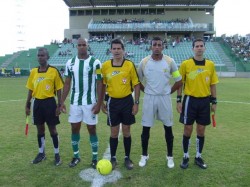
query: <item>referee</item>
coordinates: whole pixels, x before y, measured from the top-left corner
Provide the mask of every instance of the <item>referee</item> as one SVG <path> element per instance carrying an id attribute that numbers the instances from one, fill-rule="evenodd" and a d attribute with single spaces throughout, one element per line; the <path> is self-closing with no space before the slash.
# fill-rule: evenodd
<path id="1" fill-rule="evenodd" d="M 114 39 L 111 43 L 111 53 L 113 54 L 113 58 L 103 63 L 102 69 L 103 81 L 104 85 L 102 94 L 104 95 L 106 91 L 109 96 L 106 107 L 108 116 L 107 124 L 109 125 L 111 130 L 110 141 L 110 147 L 112 168 L 115 169 L 117 164 L 116 157 L 116 153 L 118 145 L 118 136 L 120 128 L 120 123 L 122 124 L 123 140 L 125 152 L 124 163 L 125 167 L 129 170 L 133 169 L 133 163 L 130 158 L 131 142 L 132 142 L 131 138 L 130 129 L 131 125 L 135 123 L 135 116 L 138 112 L 138 108 L 140 92 L 140 84 L 136 69 L 132 61 L 128 60 L 124 58 L 124 45 L 120 39 Z M 132 90 L 134 90 L 135 98 L 134 102 L 132 95 Z"/>
<path id="2" fill-rule="evenodd" d="M 64 83 L 58 70 L 54 67 L 50 66 L 47 62 L 49 58 L 49 54 L 46 48 L 38 48 L 37 58 L 39 63 L 38 67 L 32 69 L 26 85 L 29 91 L 28 92 L 27 100 L 25 108 L 26 115 L 30 115 L 31 100 L 33 97 L 33 116 L 34 124 L 37 128 L 37 137 L 39 149 L 39 152 L 35 158 L 31 163 L 36 164 L 46 159 L 45 150 L 45 122 L 47 123 L 54 146 L 55 160 L 54 164 L 57 166 L 61 164 L 61 161 L 59 153 L 59 142 L 57 130 L 56 125 L 60 123 L 59 119 L 60 109 L 60 102 L 56 104 L 55 95 L 57 95 L 57 100 L 60 101 L 62 88 Z"/>
<path id="3" fill-rule="evenodd" d="M 180 114 L 180 122 L 184 124 L 184 128 L 183 139 L 182 141 L 184 154 L 182 163 L 181 163 L 180 167 L 184 169 L 188 168 L 189 156 L 188 149 L 189 145 L 189 141 L 193 130 L 193 125 L 195 121 L 197 125 L 196 128 L 197 135 L 196 140 L 196 155 L 194 161 L 196 165 L 203 169 L 208 168 L 201 156 L 205 140 L 205 127 L 211 123 L 210 118 L 210 111 L 215 112 L 217 103 L 216 96 L 216 84 L 219 82 L 214 63 L 210 60 L 204 58 L 203 55 L 205 51 L 205 42 L 201 39 L 194 40 L 192 45 L 194 54 L 194 57 L 184 61 L 181 63 L 179 71 L 182 76 L 184 97 L 183 102 L 181 102 L 182 98 L 182 86 L 177 92 L 177 110 Z"/>

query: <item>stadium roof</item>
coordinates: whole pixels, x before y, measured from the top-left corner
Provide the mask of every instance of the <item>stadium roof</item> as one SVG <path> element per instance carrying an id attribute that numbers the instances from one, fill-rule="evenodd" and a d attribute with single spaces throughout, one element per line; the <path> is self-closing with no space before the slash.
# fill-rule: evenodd
<path id="1" fill-rule="evenodd" d="M 67 6 L 71 8 L 76 7 L 89 7 L 106 6 L 104 7 L 113 6 L 145 6 L 149 5 L 154 6 L 156 5 L 173 6 L 214 6 L 217 2 L 218 0 L 63 0 L 66 4 Z"/>

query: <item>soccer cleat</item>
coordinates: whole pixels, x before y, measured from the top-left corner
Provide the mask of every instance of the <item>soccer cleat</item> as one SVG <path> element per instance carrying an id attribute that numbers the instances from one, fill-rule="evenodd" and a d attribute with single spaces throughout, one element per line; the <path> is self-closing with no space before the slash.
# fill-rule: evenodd
<path id="1" fill-rule="evenodd" d="M 79 158 L 73 158 L 71 162 L 69 163 L 69 167 L 74 167 L 82 160 Z"/>
<path id="2" fill-rule="evenodd" d="M 61 165 L 61 161 L 59 153 L 56 153 L 55 156 L 55 161 L 54 162 L 55 166 L 57 166 Z"/>
<path id="3" fill-rule="evenodd" d="M 203 169 L 207 169 L 207 165 L 206 165 L 201 157 L 195 157 L 194 161 L 196 165 L 197 165 L 201 168 Z"/>
<path id="4" fill-rule="evenodd" d="M 144 167 L 146 165 L 148 158 L 149 160 L 149 155 L 145 156 L 146 155 L 141 155 L 141 160 L 140 158 L 139 165 L 140 167 Z"/>
<path id="5" fill-rule="evenodd" d="M 37 164 L 42 161 L 46 159 L 45 153 L 38 153 L 36 157 L 32 162 L 33 164 Z"/>
<path id="6" fill-rule="evenodd" d="M 133 168 L 133 164 L 132 160 L 129 160 L 131 159 L 127 157 L 124 159 L 124 163 L 125 167 L 129 170 L 132 170 Z"/>
<path id="7" fill-rule="evenodd" d="M 167 160 L 167 164 L 168 168 L 174 168 L 174 162 L 173 157 L 167 156 L 166 155 Z"/>
<path id="8" fill-rule="evenodd" d="M 116 158 L 111 158 L 110 163 L 111 161 L 112 166 L 112 170 L 114 170 L 116 167 L 117 163 Z"/>
<path id="9" fill-rule="evenodd" d="M 181 164 L 180 165 L 180 166 L 182 169 L 186 169 L 187 168 L 189 164 L 188 165 L 189 159 L 188 157 L 183 157 L 183 160 Z"/>
<path id="10" fill-rule="evenodd" d="M 91 166 L 94 170 L 95 168 L 96 170 L 97 160 L 92 160 Z"/>

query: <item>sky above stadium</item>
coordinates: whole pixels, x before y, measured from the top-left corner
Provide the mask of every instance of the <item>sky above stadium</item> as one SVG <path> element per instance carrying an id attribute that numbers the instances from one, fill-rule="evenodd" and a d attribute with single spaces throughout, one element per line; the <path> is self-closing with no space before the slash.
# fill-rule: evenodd
<path id="1" fill-rule="evenodd" d="M 53 40 L 58 40 L 62 41 L 64 34 L 64 29 L 69 29 L 69 23 L 68 8 L 65 3 L 61 0 L 5 0 L 1 1 L 0 12 L 0 21 L 1 25 L 0 34 L 0 56 L 12 53 L 21 49 L 31 48 L 48 44 Z M 250 16 L 249 10 L 250 4 L 250 0 L 218 0 L 215 6 L 215 24 L 216 36 L 220 36 L 223 34 L 230 36 L 234 34 L 238 34 L 243 36 L 250 33 L 250 25 L 247 21 Z"/>

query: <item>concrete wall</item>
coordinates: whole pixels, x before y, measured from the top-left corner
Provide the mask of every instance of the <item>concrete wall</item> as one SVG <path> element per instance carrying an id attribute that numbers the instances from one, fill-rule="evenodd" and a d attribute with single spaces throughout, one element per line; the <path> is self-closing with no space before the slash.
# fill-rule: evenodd
<path id="1" fill-rule="evenodd" d="M 74 34 L 79 34 L 83 37 L 89 38 L 88 37 L 88 30 L 87 30 L 89 22 L 92 20 L 97 21 L 101 21 L 106 18 L 107 19 L 115 20 L 122 19 L 135 19 L 133 18 L 139 19 L 143 19 L 146 21 L 155 20 L 153 19 L 166 20 L 170 20 L 179 18 L 180 19 L 186 19 L 190 17 L 192 19 L 193 23 L 203 23 L 210 24 L 214 25 L 214 15 L 212 14 L 207 15 L 206 16 L 205 11 L 192 11 L 188 10 L 184 11 L 174 11 L 166 9 L 165 10 L 165 14 L 161 14 L 153 15 L 154 14 L 146 15 L 92 15 L 74 16 L 70 16 L 69 23 L 69 29 L 65 29 L 64 33 L 66 38 L 72 38 L 73 33 Z M 196 33 L 195 37 L 199 37 L 203 36 L 203 33 Z"/>

